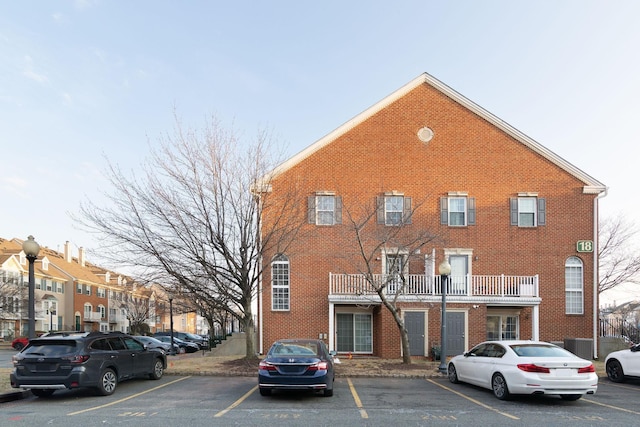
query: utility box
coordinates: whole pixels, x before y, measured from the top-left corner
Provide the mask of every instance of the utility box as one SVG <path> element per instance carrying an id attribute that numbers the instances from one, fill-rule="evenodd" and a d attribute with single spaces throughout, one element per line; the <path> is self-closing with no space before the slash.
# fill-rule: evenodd
<path id="1" fill-rule="evenodd" d="M 587 360 L 593 360 L 593 339 L 587 338 L 564 338 L 564 348 L 569 351 L 573 353 L 577 356 Z"/>

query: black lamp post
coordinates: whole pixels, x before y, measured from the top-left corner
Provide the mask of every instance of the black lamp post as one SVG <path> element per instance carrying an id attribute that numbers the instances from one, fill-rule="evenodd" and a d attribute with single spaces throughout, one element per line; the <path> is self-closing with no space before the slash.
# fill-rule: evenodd
<path id="1" fill-rule="evenodd" d="M 172 305 L 173 297 L 171 294 L 169 297 L 170 318 L 170 325 L 171 345 L 171 354 L 176 354 L 175 348 L 174 337 L 173 316 L 173 309 Z"/>
<path id="2" fill-rule="evenodd" d="M 451 266 L 446 259 L 439 265 L 439 273 L 441 277 L 441 292 L 442 296 L 441 319 L 441 348 L 439 372 L 445 374 L 447 373 L 446 355 L 447 351 L 446 346 L 447 337 L 446 330 L 446 297 L 448 280 L 451 272 Z"/>
<path id="3" fill-rule="evenodd" d="M 27 240 L 23 242 L 22 248 L 29 263 L 28 276 L 28 338 L 31 339 L 35 338 L 35 286 L 34 263 L 37 258 L 40 248 L 39 244 L 35 241 L 33 236 L 29 235 Z"/>

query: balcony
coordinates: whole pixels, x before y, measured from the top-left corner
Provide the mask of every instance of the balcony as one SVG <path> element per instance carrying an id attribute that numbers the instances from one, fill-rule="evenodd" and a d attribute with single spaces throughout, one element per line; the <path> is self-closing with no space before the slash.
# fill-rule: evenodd
<path id="1" fill-rule="evenodd" d="M 84 321 L 93 322 L 99 322 L 102 320 L 102 316 L 100 312 L 84 312 L 84 313 L 83 317 Z"/>
<path id="2" fill-rule="evenodd" d="M 109 317 L 109 323 L 122 323 L 125 321 L 126 317 L 126 316 L 119 314 L 110 314 Z"/>
<path id="3" fill-rule="evenodd" d="M 449 302 L 468 302 L 527 305 L 540 303 L 538 275 L 532 276 L 486 275 L 467 275 L 465 276 L 450 276 L 447 287 L 447 298 Z M 442 281 L 440 276 L 430 276 L 414 274 L 406 275 L 403 282 L 399 277 L 381 274 L 372 276 L 372 281 L 377 288 L 386 283 L 386 295 L 398 294 L 398 299 L 405 302 L 424 301 L 440 301 L 442 297 Z M 341 274 L 329 273 L 329 302 L 381 302 L 375 290 L 363 274 Z"/>

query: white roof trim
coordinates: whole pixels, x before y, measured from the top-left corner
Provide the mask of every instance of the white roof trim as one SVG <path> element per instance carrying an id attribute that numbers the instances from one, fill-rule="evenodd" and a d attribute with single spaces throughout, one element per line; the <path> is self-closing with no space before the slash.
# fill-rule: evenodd
<path id="1" fill-rule="evenodd" d="M 597 194 L 606 190 L 605 185 L 551 151 L 534 140 L 465 97 L 427 73 L 423 73 L 402 87 L 367 109 L 284 162 L 275 169 L 272 177 L 276 176 L 292 167 L 339 137 L 365 120 L 386 107 L 420 85 L 425 83 L 431 86 L 503 131 L 529 148 L 585 183 L 584 193 Z"/>

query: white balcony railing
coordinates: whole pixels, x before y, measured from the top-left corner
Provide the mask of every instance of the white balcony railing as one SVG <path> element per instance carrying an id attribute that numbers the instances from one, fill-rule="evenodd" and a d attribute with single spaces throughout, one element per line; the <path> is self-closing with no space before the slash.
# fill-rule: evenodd
<path id="1" fill-rule="evenodd" d="M 369 281 L 363 274 L 340 274 L 330 273 L 329 277 L 330 289 L 330 295 L 338 295 L 359 296 L 376 295 L 375 288 L 383 286 L 386 282 L 386 294 L 394 294 L 399 291 L 403 295 L 426 296 L 441 295 L 442 287 L 442 281 L 440 276 L 431 276 L 412 274 L 401 277 L 379 274 L 373 275 Z M 538 297 L 538 276 L 480 275 L 450 276 L 447 287 L 447 295 L 477 297 Z"/>
<path id="2" fill-rule="evenodd" d="M 102 320 L 102 316 L 100 312 L 84 312 L 84 320 L 87 321 L 93 321 L 97 322 Z"/>

